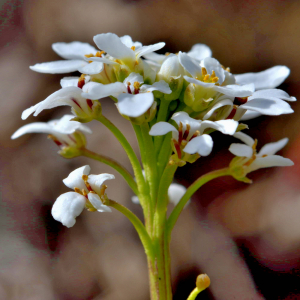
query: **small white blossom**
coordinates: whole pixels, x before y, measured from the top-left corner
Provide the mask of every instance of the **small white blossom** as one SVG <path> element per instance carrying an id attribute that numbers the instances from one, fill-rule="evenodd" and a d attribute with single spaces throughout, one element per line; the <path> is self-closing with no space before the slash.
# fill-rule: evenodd
<path id="1" fill-rule="evenodd" d="M 210 121 L 205 121 L 197 120 L 192 118 L 185 112 L 178 112 L 173 115 L 171 119 L 175 121 L 178 125 L 178 129 L 169 123 L 165 122 L 160 122 L 152 126 L 149 134 L 154 136 L 163 135 L 167 134 L 168 132 L 172 132 L 172 137 L 176 152 L 179 158 L 183 157 L 182 156 L 181 150 L 189 154 L 193 154 L 197 153 L 202 156 L 206 156 L 210 154 L 212 150 L 213 144 L 212 138 L 208 134 L 204 134 L 204 131 L 209 128 L 220 131 L 225 134 L 233 135 L 237 128 L 238 122 L 231 120 L 223 120 L 214 122 Z"/>
<path id="2" fill-rule="evenodd" d="M 103 62 L 94 62 L 90 64 L 84 59 L 86 59 L 85 54 L 91 54 L 96 55 L 97 51 L 94 47 L 86 43 L 76 42 L 72 42 L 70 43 L 56 43 L 52 44 L 52 49 L 60 56 L 66 60 L 55 61 L 51 62 L 41 63 L 30 67 L 31 70 L 42 73 L 59 74 L 74 72 L 75 71 L 79 71 L 85 74 L 96 74 L 101 72 L 103 68 Z"/>
<path id="3" fill-rule="evenodd" d="M 154 101 L 154 97 L 152 91 L 156 90 L 167 94 L 171 93 L 171 90 L 166 82 L 162 80 L 151 85 L 144 84 L 143 77 L 139 74 L 135 73 L 131 73 L 123 82 L 117 82 L 105 85 L 100 83 L 92 82 L 87 83 L 83 88 L 83 92 L 82 96 L 94 100 L 99 99 L 110 96 L 116 97 L 118 101 L 117 106 L 121 114 L 131 117 L 137 117 L 141 115 L 147 111 L 152 105 Z"/>
<path id="4" fill-rule="evenodd" d="M 75 132 L 79 132 L 91 134 L 92 132 L 88 127 L 83 125 L 79 122 L 70 120 L 75 117 L 72 115 L 64 115 L 61 119 L 53 120 L 46 122 L 37 122 L 28 124 L 23 126 L 16 131 L 10 138 L 15 139 L 25 134 L 32 133 L 45 133 L 49 134 L 49 136 L 58 146 L 63 147 L 75 147 L 75 148 L 83 146 L 78 140 L 78 139 L 74 134 Z"/>
<path id="5" fill-rule="evenodd" d="M 102 203 L 101 197 L 105 196 L 105 186 L 103 189 L 103 185 L 106 180 L 115 179 L 114 175 L 109 174 L 89 175 L 90 170 L 90 166 L 86 165 L 77 169 L 70 173 L 68 177 L 63 180 L 64 184 L 76 192 L 67 192 L 58 197 L 53 206 L 51 211 L 53 218 L 68 227 L 72 227 L 76 222 L 75 218 L 82 212 L 85 207 L 90 211 L 111 212 L 110 208 Z"/>
<path id="6" fill-rule="evenodd" d="M 282 139 L 277 142 L 264 145 L 258 153 L 256 151 L 257 141 L 255 141 L 249 136 L 241 132 L 239 132 L 233 135 L 245 143 L 245 144 L 234 143 L 230 145 L 229 151 L 237 157 L 231 162 L 230 167 L 233 175 L 236 179 L 241 180 L 247 182 L 251 182 L 246 177 L 247 174 L 253 171 L 263 168 L 279 166 L 291 166 L 295 164 L 289 159 L 274 154 L 283 148 L 287 144 L 288 140 L 287 138 Z"/>

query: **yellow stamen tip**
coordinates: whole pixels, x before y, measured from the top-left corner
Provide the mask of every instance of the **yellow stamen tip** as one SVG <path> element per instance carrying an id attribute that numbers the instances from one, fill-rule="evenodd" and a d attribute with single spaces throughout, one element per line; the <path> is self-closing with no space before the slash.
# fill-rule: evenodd
<path id="1" fill-rule="evenodd" d="M 135 90 L 139 90 L 140 84 L 140 83 L 136 81 L 136 83 L 135 81 L 133 85 Z"/>
<path id="2" fill-rule="evenodd" d="M 201 291 L 209 287 L 210 285 L 210 279 L 207 274 L 201 274 L 197 277 L 196 284 L 197 288 Z"/>
<path id="3" fill-rule="evenodd" d="M 213 69 L 211 76 L 212 78 L 215 77 L 216 77 L 215 71 Z"/>
<path id="4" fill-rule="evenodd" d="M 87 55 L 83 55 L 88 58 L 93 57 L 94 57 L 94 54 L 85 54 Z"/>
<path id="5" fill-rule="evenodd" d="M 208 81 L 210 76 L 211 75 L 206 74 L 208 75 L 205 75 L 203 80 L 206 81 Z"/>
<path id="6" fill-rule="evenodd" d="M 202 74 L 203 76 L 207 75 L 207 71 L 206 68 L 202 67 L 201 72 L 202 70 Z"/>
<path id="7" fill-rule="evenodd" d="M 76 193 L 78 193 L 82 195 L 82 193 L 80 189 L 76 187 L 74 189 Z"/>
<path id="8" fill-rule="evenodd" d="M 82 179 L 85 181 L 89 180 L 88 179 L 88 175 L 82 175 Z"/>
<path id="9" fill-rule="evenodd" d="M 136 48 L 137 47 L 133 46 L 131 48 L 134 52 Z"/>
<path id="10" fill-rule="evenodd" d="M 95 56 L 98 57 L 102 57 L 102 54 L 106 53 L 104 52 L 106 51 L 98 51 Z"/>
<path id="11" fill-rule="evenodd" d="M 214 83 L 218 82 L 219 78 L 218 77 L 214 77 L 213 79 L 212 77 L 212 82 Z"/>

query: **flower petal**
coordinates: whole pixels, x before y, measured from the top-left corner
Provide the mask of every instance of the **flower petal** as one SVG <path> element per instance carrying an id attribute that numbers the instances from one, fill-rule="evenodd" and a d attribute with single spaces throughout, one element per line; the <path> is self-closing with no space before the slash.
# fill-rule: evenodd
<path id="1" fill-rule="evenodd" d="M 200 43 L 192 46 L 191 50 L 186 54 L 196 60 L 200 61 L 207 57 L 211 57 L 212 56 L 212 52 L 210 48 L 206 45 L 204 44 L 200 44 Z"/>
<path id="2" fill-rule="evenodd" d="M 167 57 L 167 56 L 163 54 L 160 54 L 153 52 L 150 53 L 142 55 L 148 60 L 150 60 L 157 63 L 157 64 L 161 65 Z"/>
<path id="3" fill-rule="evenodd" d="M 93 62 L 83 66 L 85 67 L 78 68 L 78 71 L 84 74 L 92 75 L 97 74 L 98 74 L 102 71 L 104 67 L 102 62 Z"/>
<path id="4" fill-rule="evenodd" d="M 93 193 L 89 193 L 88 196 L 88 198 L 91 203 L 95 208 L 99 212 L 112 212 L 109 206 L 104 205 L 100 199 L 99 195 Z"/>
<path id="5" fill-rule="evenodd" d="M 107 64 L 119 65 L 118 63 L 112 60 L 102 57 L 88 57 L 90 58 L 85 58 L 86 61 L 101 62 Z"/>
<path id="6" fill-rule="evenodd" d="M 279 89 L 263 89 L 265 90 L 260 90 L 255 92 L 249 99 L 252 98 L 264 98 L 268 99 L 269 98 L 277 98 L 288 101 L 296 101 L 296 98 L 288 95 L 289 94 L 284 91 Z"/>
<path id="7" fill-rule="evenodd" d="M 173 120 L 177 123 L 178 127 L 179 126 L 181 122 L 183 126 L 181 131 L 185 132 L 187 128 L 187 124 L 190 126 L 188 138 L 187 136 L 187 140 L 188 139 L 194 134 L 196 130 L 199 130 L 201 125 L 201 121 L 199 120 L 194 119 L 189 116 L 188 113 L 182 111 L 174 114 L 173 115 L 171 118 Z"/>
<path id="8" fill-rule="evenodd" d="M 291 160 L 278 155 L 269 155 L 265 157 L 257 157 L 253 163 L 248 167 L 247 172 L 251 172 L 256 170 L 258 169 L 270 167 L 285 166 L 291 166 L 295 164 Z"/>
<path id="9" fill-rule="evenodd" d="M 241 84 L 254 83 L 255 85 L 256 90 L 265 89 L 270 89 L 274 88 L 278 86 L 289 76 L 290 72 L 289 68 L 285 66 L 275 66 L 273 67 L 268 69 L 261 72 L 255 73 L 247 73 L 238 75 L 234 75 L 238 84 Z"/>
<path id="10" fill-rule="evenodd" d="M 233 135 L 233 136 L 238 139 L 240 140 L 250 147 L 252 147 L 253 146 L 255 141 L 248 135 L 242 132 L 238 132 Z"/>
<path id="11" fill-rule="evenodd" d="M 264 115 L 277 115 L 293 113 L 294 112 L 291 108 L 289 104 L 282 100 L 275 98 L 271 99 L 255 98 L 240 106 L 240 108 L 247 109 L 258 112 Z"/>
<path id="12" fill-rule="evenodd" d="M 95 192 L 100 194 L 101 186 L 102 188 L 103 183 L 107 180 L 115 179 L 115 176 L 111 174 L 105 173 L 97 175 L 90 174 L 88 178 L 88 182 L 91 186 L 92 188 Z"/>
<path id="13" fill-rule="evenodd" d="M 178 58 L 180 63 L 189 74 L 191 74 L 191 76 L 195 78 L 196 77 L 201 74 L 201 67 L 199 63 L 195 60 L 185 53 L 179 52 Z"/>
<path id="14" fill-rule="evenodd" d="M 235 132 L 239 124 L 238 122 L 231 119 L 227 119 L 229 120 L 223 120 L 212 122 L 214 121 L 204 121 L 201 123 L 200 132 L 201 133 L 203 133 L 205 129 L 210 128 L 212 128 L 221 132 L 224 134 L 226 134 L 233 135 Z"/>
<path id="15" fill-rule="evenodd" d="M 68 177 L 63 180 L 63 183 L 68 187 L 72 189 L 79 188 L 80 190 L 84 189 L 87 193 L 88 191 L 84 182 L 82 178 L 83 175 L 87 175 L 90 173 L 90 169 L 91 169 L 89 165 L 85 165 L 85 166 L 78 168 L 70 173 Z"/>
<path id="16" fill-rule="evenodd" d="M 246 97 L 252 95 L 254 91 L 254 86 L 253 84 L 250 84 L 241 86 L 237 85 L 229 85 L 222 87 L 224 86 L 215 86 L 214 89 L 215 90 L 228 96 L 233 97 Z"/>
<path id="17" fill-rule="evenodd" d="M 164 135 L 170 132 L 177 132 L 177 130 L 174 126 L 169 123 L 165 122 L 159 122 L 155 124 L 150 128 L 149 135 L 153 136 L 157 136 Z"/>
<path id="18" fill-rule="evenodd" d="M 250 146 L 243 144 L 234 143 L 230 145 L 229 150 L 230 152 L 236 156 L 243 157 L 248 157 L 248 158 L 252 157 L 253 153 L 253 149 Z"/>
<path id="19" fill-rule="evenodd" d="M 211 153 L 213 145 L 213 141 L 210 135 L 204 134 L 205 135 L 198 136 L 194 138 L 190 141 L 188 143 L 183 150 L 185 152 L 191 154 L 199 153 L 201 156 L 207 156 Z"/>
<path id="20" fill-rule="evenodd" d="M 165 46 L 165 44 L 164 42 L 160 42 L 152 45 L 144 46 L 143 46 L 139 48 L 135 51 L 136 59 L 140 58 L 142 56 L 155 51 L 159 50 Z"/>
<path id="21" fill-rule="evenodd" d="M 222 107 L 227 106 L 228 107 L 226 111 L 224 111 L 224 117 L 226 118 L 230 113 L 232 109 L 233 105 L 233 101 L 229 99 L 225 99 L 218 102 L 214 105 L 211 108 L 204 116 L 203 119 L 204 120 L 208 119 L 213 116 L 214 112 L 218 109 Z"/>
<path id="22" fill-rule="evenodd" d="M 118 96 L 118 103 L 116 104 L 120 113 L 127 116 L 132 117 L 137 117 L 141 115 L 147 111 L 151 106 L 153 104 L 154 98 L 153 94 L 151 93 L 146 93 L 134 94 L 136 95 L 124 93 Z"/>
<path id="23" fill-rule="evenodd" d="M 89 82 L 83 86 L 83 91 L 82 96 L 88 99 L 95 100 L 110 96 L 112 96 L 116 97 L 121 93 L 126 93 L 127 91 L 124 84 L 120 82 L 117 82 L 109 84 L 103 84 L 95 82 Z"/>
<path id="24" fill-rule="evenodd" d="M 15 139 L 25 134 L 30 133 L 49 133 L 47 134 L 53 133 L 53 130 L 49 124 L 42 122 L 34 122 L 36 123 L 31 123 L 23 126 L 16 131 L 11 137 L 11 139 Z"/>
<path id="25" fill-rule="evenodd" d="M 126 85 L 124 86 L 127 86 L 129 82 L 133 87 L 134 82 L 137 82 L 141 84 L 145 81 L 144 80 L 143 78 L 140 74 L 136 73 L 130 73 L 130 75 L 122 82 Z"/>
<path id="26" fill-rule="evenodd" d="M 184 76 L 184 79 L 190 83 L 194 83 L 194 84 L 202 86 L 206 88 L 213 88 L 218 87 L 213 83 L 209 83 L 198 80 L 187 76 Z"/>
<path id="27" fill-rule="evenodd" d="M 74 60 L 81 59 L 82 61 L 85 54 L 96 54 L 97 51 L 94 47 L 87 43 L 85 43 L 74 41 L 76 42 L 67 43 L 59 42 L 61 43 L 56 43 L 52 44 L 52 48 L 57 54 L 65 59 Z"/>
<path id="28" fill-rule="evenodd" d="M 269 143 L 263 146 L 259 152 L 258 154 L 259 156 L 268 155 L 272 155 L 274 154 L 283 148 L 288 142 L 288 138 L 284 138 L 278 141 L 273 143 Z"/>
<path id="29" fill-rule="evenodd" d="M 34 71 L 42 73 L 55 74 L 61 74 L 68 73 L 76 71 L 87 64 L 88 63 L 82 60 L 60 60 L 62 61 L 44 62 L 46 63 L 35 64 L 34 66 L 30 66 L 30 69 Z"/>
<path id="30" fill-rule="evenodd" d="M 170 94 L 172 91 L 169 86 L 164 80 L 160 80 L 160 81 L 153 83 L 155 84 L 149 85 L 142 85 L 140 90 L 144 92 L 151 92 L 155 90 L 157 90 L 161 92 L 166 94 Z"/>
<path id="31" fill-rule="evenodd" d="M 56 200 L 53 206 L 51 211 L 52 215 L 55 220 L 60 222 L 64 225 L 69 228 L 73 226 L 76 222 L 75 218 L 80 215 L 84 208 L 85 207 L 86 199 L 84 196 L 79 194 L 75 192 L 68 192 L 59 196 Z"/>
<path id="32" fill-rule="evenodd" d="M 185 193 L 187 189 L 182 185 L 175 183 L 171 183 L 168 190 L 168 194 L 169 200 L 172 204 L 176 206 Z"/>
<path id="33" fill-rule="evenodd" d="M 81 78 L 79 77 L 65 77 L 61 79 L 60 83 L 62 88 L 69 87 L 69 86 L 73 86 L 78 87 L 78 80 Z"/>
<path id="34" fill-rule="evenodd" d="M 253 111 L 247 110 L 245 114 L 244 114 L 240 120 L 243 121 L 244 121 L 256 118 L 262 115 L 261 114 L 261 113 Z"/>
<path id="35" fill-rule="evenodd" d="M 135 60 L 135 55 L 134 51 L 129 48 L 122 42 L 118 36 L 112 33 L 106 33 L 104 34 L 99 34 L 95 36 L 94 37 L 94 41 L 98 48 L 105 51 L 106 52 L 111 56 L 115 58 L 123 60 L 125 59 Z"/>

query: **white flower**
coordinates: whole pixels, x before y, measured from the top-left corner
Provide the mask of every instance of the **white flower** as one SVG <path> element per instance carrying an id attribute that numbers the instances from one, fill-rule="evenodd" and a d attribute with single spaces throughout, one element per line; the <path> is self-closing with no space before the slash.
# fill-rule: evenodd
<path id="1" fill-rule="evenodd" d="M 171 183 L 168 189 L 168 192 L 169 202 L 176 206 L 185 193 L 186 192 L 186 188 L 182 185 L 175 183 Z M 139 204 L 139 198 L 135 195 L 136 196 L 132 196 L 132 202 L 136 204 Z M 189 201 L 188 201 L 186 205 L 189 204 Z"/>
<path id="2" fill-rule="evenodd" d="M 25 125 L 20 128 L 13 134 L 11 138 L 15 139 L 25 134 L 32 133 L 45 133 L 49 134 L 49 136 L 58 146 L 63 147 L 82 147 L 83 145 L 79 142 L 78 137 L 73 134 L 79 131 L 83 133 L 93 133 L 88 127 L 83 125 L 79 122 L 70 120 L 75 117 L 72 115 L 65 115 L 60 119 L 56 120 L 52 120 L 48 122 L 38 122 L 32 123 Z M 83 138 L 81 141 L 85 139 Z"/>
<path id="3" fill-rule="evenodd" d="M 161 92 L 166 94 L 171 93 L 171 90 L 166 82 L 162 80 L 151 85 L 143 84 L 143 77 L 139 74 L 135 73 L 131 73 L 124 81 L 123 83 L 119 82 L 104 85 L 100 83 L 92 82 L 87 83 L 83 88 L 83 96 L 93 100 L 99 99 L 110 96 L 116 97 L 118 100 L 117 106 L 121 114 L 131 117 L 136 117 L 140 116 L 148 110 L 152 105 L 154 101 L 154 97 L 151 91 L 157 90 Z"/>
<path id="4" fill-rule="evenodd" d="M 103 62 L 94 62 L 90 64 L 86 61 L 85 54 L 91 54 L 96 55 L 97 51 L 94 47 L 86 43 L 76 42 L 72 42 L 70 43 L 56 43 L 52 44 L 52 49 L 60 56 L 66 60 L 55 61 L 51 62 L 41 63 L 30 67 L 31 70 L 42 73 L 58 74 L 74 72 L 75 71 L 79 71 L 85 74 L 97 74 L 101 72 L 103 68 Z"/>
<path id="5" fill-rule="evenodd" d="M 232 143 L 228 151 L 237 156 L 237 157 L 231 161 L 230 167 L 232 174 L 236 179 L 248 182 L 250 181 L 246 177 L 247 174 L 253 171 L 263 168 L 278 166 L 291 166 L 295 164 L 289 159 L 274 154 L 283 148 L 287 144 L 288 140 L 287 138 L 282 139 L 277 142 L 264 145 L 258 153 L 256 152 L 257 140 L 254 141 L 251 137 L 241 132 L 239 132 L 233 135 L 245 143 L 245 144 Z"/>
<path id="6" fill-rule="evenodd" d="M 131 36 L 124 36 L 120 38 L 116 34 L 110 33 L 105 34 L 99 34 L 94 37 L 94 41 L 98 48 L 106 52 L 110 56 L 115 59 L 118 64 L 118 60 L 119 61 L 125 64 L 131 69 L 134 67 L 139 60 L 141 56 L 145 55 L 158 50 L 164 47 L 165 43 L 161 42 L 153 45 L 146 46 L 142 46 L 142 44 L 138 42 L 132 42 Z"/>
<path id="7" fill-rule="evenodd" d="M 74 86 L 67 86 L 55 92 L 49 96 L 44 100 L 29 108 L 23 111 L 22 116 L 23 120 L 28 118 L 33 112 L 35 117 L 43 110 L 66 105 L 72 107 L 72 113 L 76 116 L 86 121 L 93 119 L 93 115 L 96 110 L 100 105 L 97 101 L 93 101 L 89 99 L 82 97 L 82 89 L 78 87 Z"/>
<path id="8" fill-rule="evenodd" d="M 183 151 L 189 154 L 193 154 L 197 153 L 202 156 L 206 156 L 210 154 L 212 150 L 213 144 L 212 138 L 208 134 L 204 134 L 204 132 L 207 128 L 211 128 L 219 131 L 225 134 L 233 135 L 237 128 L 238 122 L 231 120 L 223 120 L 214 122 L 210 121 L 202 121 L 191 118 L 186 112 L 178 112 L 173 115 L 171 119 L 175 121 L 178 125 L 178 129 L 169 123 L 165 122 L 160 122 L 152 126 L 149 134 L 154 136 L 167 134 L 168 132 L 172 132 L 172 140 L 179 159 L 181 159 L 183 155 L 182 152 Z"/>
<path id="9" fill-rule="evenodd" d="M 109 174 L 89 175 L 90 167 L 87 165 L 72 171 L 67 178 L 63 180 L 64 184 L 76 192 L 67 192 L 58 197 L 53 206 L 51 211 L 53 218 L 68 227 L 73 227 L 76 221 L 75 218 L 82 212 L 85 207 L 90 211 L 111 212 L 111 209 L 107 206 L 103 204 L 101 199 L 105 194 L 105 186 L 102 185 L 106 180 L 115 179 L 114 175 Z"/>

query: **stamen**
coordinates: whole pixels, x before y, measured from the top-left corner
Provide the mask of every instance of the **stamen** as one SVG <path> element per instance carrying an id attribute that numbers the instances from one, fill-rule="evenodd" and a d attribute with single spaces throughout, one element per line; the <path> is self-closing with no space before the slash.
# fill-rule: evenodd
<path id="1" fill-rule="evenodd" d="M 60 142 L 54 135 L 50 134 L 48 135 L 48 139 L 50 139 L 54 141 L 56 145 L 60 147 L 61 146 L 64 144 Z M 67 142 L 66 145 L 68 146 Z"/>
<path id="2" fill-rule="evenodd" d="M 94 102 L 90 99 L 88 99 L 86 100 L 88 107 L 89 105 L 90 109 L 92 109 L 93 103 Z"/>
<path id="3" fill-rule="evenodd" d="M 182 139 L 185 140 L 186 140 L 189 134 L 190 128 L 191 127 L 190 124 L 186 124 L 186 130 L 185 131 Z"/>
<path id="4" fill-rule="evenodd" d="M 213 69 L 211 76 L 212 78 L 216 77 L 215 71 Z"/>
<path id="5" fill-rule="evenodd" d="M 136 47 L 134 45 L 133 47 L 132 45 L 131 50 L 135 51 Z"/>
<path id="6" fill-rule="evenodd" d="M 182 129 L 183 131 L 183 126 L 182 122 L 179 123 L 178 134 L 178 144 L 180 145 L 182 141 L 183 133 Z"/>
<path id="7" fill-rule="evenodd" d="M 130 87 L 131 83 L 129 81 L 127 84 L 127 90 L 129 94 L 132 94 Z"/>
<path id="8" fill-rule="evenodd" d="M 213 79 L 212 77 L 212 82 L 214 83 L 218 82 L 219 78 L 218 77 L 214 77 Z"/>
<path id="9" fill-rule="evenodd" d="M 76 99 L 72 98 L 70 99 L 81 109 L 82 109 L 80 105 L 77 101 Z"/>
<path id="10" fill-rule="evenodd" d="M 233 105 L 233 109 L 232 110 L 226 119 L 233 119 L 236 113 L 238 106 L 237 105 Z"/>
<path id="11" fill-rule="evenodd" d="M 101 189 L 100 190 L 100 197 L 105 195 L 105 190 L 107 189 L 107 185 L 102 185 Z"/>
<path id="12" fill-rule="evenodd" d="M 76 186 L 74 189 L 75 192 L 80 194 L 83 195 L 82 191 L 78 188 Z"/>
<path id="13" fill-rule="evenodd" d="M 78 82 L 77 86 L 82 89 L 85 83 L 85 76 L 86 75 L 82 74 L 79 79 Z"/>
<path id="14" fill-rule="evenodd" d="M 177 153 L 179 159 L 181 159 L 182 156 L 180 146 L 178 142 L 174 139 L 173 138 L 173 142 Z"/>
<path id="15" fill-rule="evenodd" d="M 94 56 L 98 57 L 102 57 L 102 53 L 103 54 L 106 52 L 104 51 L 97 51 L 96 55 Z"/>
<path id="16" fill-rule="evenodd" d="M 134 87 L 134 94 L 138 94 L 139 93 L 140 83 L 136 81 L 136 83 L 135 81 L 133 85 Z"/>
<path id="17" fill-rule="evenodd" d="M 202 67 L 201 70 L 203 76 L 207 75 L 207 71 L 206 68 Z"/>
<path id="18" fill-rule="evenodd" d="M 230 72 L 230 68 L 228 66 L 225 70 L 228 72 Z"/>
<path id="19" fill-rule="evenodd" d="M 165 56 L 169 56 L 170 54 L 170 52 L 166 52 L 165 55 Z M 178 54 L 178 53 L 177 52 L 177 54 Z"/>
<path id="20" fill-rule="evenodd" d="M 82 175 L 82 178 L 85 183 L 86 186 L 89 191 L 93 191 L 93 190 L 87 180 L 88 180 L 88 175 Z"/>
<path id="21" fill-rule="evenodd" d="M 87 194 L 85 190 L 83 188 L 82 191 L 82 195 L 86 197 L 87 197 Z"/>
<path id="22" fill-rule="evenodd" d="M 235 97 L 234 100 L 234 104 L 239 105 L 241 105 L 247 103 L 248 99 L 248 97 Z"/>
<path id="23" fill-rule="evenodd" d="M 197 130 L 192 136 L 190 139 L 190 141 L 194 138 L 200 135 L 200 132 Z"/>
<path id="24" fill-rule="evenodd" d="M 88 58 L 93 57 L 94 57 L 94 54 L 85 54 L 84 56 Z"/>
<path id="25" fill-rule="evenodd" d="M 207 75 L 204 76 L 203 81 L 208 81 L 210 77 L 211 76 L 207 74 Z"/>

